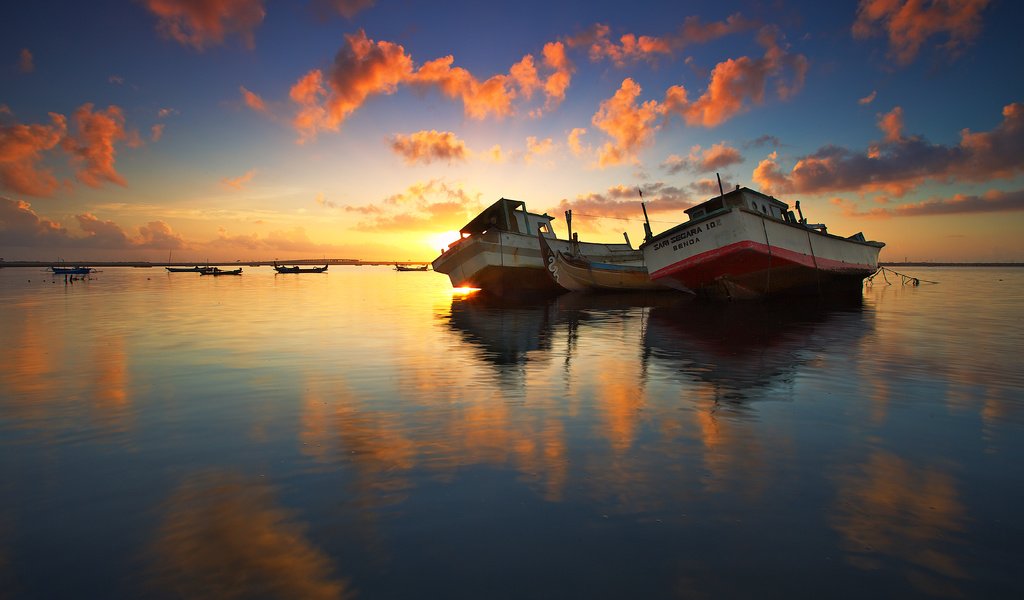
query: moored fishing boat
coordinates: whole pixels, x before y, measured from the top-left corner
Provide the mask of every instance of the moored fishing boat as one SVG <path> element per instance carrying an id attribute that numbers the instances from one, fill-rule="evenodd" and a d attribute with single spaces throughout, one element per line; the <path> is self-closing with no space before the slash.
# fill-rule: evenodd
<path id="1" fill-rule="evenodd" d="M 866 240 L 860 232 L 846 238 L 830 234 L 824 225 L 808 225 L 797 202 L 795 207 L 802 217 L 797 218 L 786 203 L 749 188 L 737 188 L 686 210 L 689 220 L 647 240 L 641 246 L 652 279 L 678 288 L 691 290 L 701 296 L 723 299 L 753 299 L 792 294 L 827 295 L 833 293 L 860 294 L 864 279 L 878 269 L 878 254 L 885 243 Z"/>
<path id="2" fill-rule="evenodd" d="M 236 269 L 230 270 L 224 270 L 217 267 L 212 267 L 210 268 L 205 268 L 199 271 L 201 275 L 211 275 L 215 276 L 228 275 L 242 275 L 242 268 L 240 267 Z"/>
<path id="3" fill-rule="evenodd" d="M 395 271 L 406 272 L 424 272 L 428 270 L 428 265 L 415 266 L 407 265 L 403 265 L 395 264 Z"/>
<path id="4" fill-rule="evenodd" d="M 642 260 L 628 263 L 615 264 L 598 262 L 581 255 L 552 250 L 544 236 L 537 235 L 543 259 L 550 275 L 558 285 L 570 291 L 652 291 L 673 289 L 668 286 L 650 279 L 647 269 Z"/>
<path id="5" fill-rule="evenodd" d="M 432 263 L 433 270 L 448 275 L 454 287 L 478 288 L 494 295 L 512 295 L 536 293 L 557 293 L 564 290 L 547 274 L 537 236 L 539 231 L 553 249 L 569 253 L 572 242 L 555 238 L 551 225 L 554 217 L 527 212 L 524 202 L 502 198 L 486 209 L 462 228 L 460 232 L 461 238 L 447 247 Z M 579 242 L 576 246 L 578 253 L 594 260 L 610 264 L 621 264 L 640 260 L 643 256 L 627 243 L 613 244 Z"/>
<path id="6" fill-rule="evenodd" d="M 321 267 L 302 268 L 298 266 L 288 266 L 274 265 L 274 268 L 277 273 L 285 274 L 294 273 L 322 273 L 327 271 L 329 265 L 325 265 Z"/>
<path id="7" fill-rule="evenodd" d="M 91 273 L 95 270 L 90 267 L 79 266 L 67 267 L 52 266 L 51 269 L 53 275 L 82 275 Z"/>
<path id="8" fill-rule="evenodd" d="M 169 272 L 200 272 L 206 269 L 210 269 L 212 267 L 201 267 L 197 265 L 192 267 L 164 267 Z"/>

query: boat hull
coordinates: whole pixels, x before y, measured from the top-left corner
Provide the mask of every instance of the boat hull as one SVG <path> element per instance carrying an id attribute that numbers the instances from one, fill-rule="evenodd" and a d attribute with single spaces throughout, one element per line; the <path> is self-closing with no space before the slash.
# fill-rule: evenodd
<path id="1" fill-rule="evenodd" d="M 432 270 L 448 275 L 454 287 L 477 288 L 496 295 L 511 295 L 544 293 L 552 294 L 564 291 L 547 272 L 537 237 L 529 235 L 505 231 L 489 231 L 456 242 L 432 263 Z M 625 244 L 578 243 L 579 251 L 589 257 L 607 262 L 617 263 L 641 259 L 639 252 Z M 570 251 L 570 242 L 549 237 L 547 241 L 553 250 L 566 252 Z"/>
<path id="2" fill-rule="evenodd" d="M 860 295 L 864 278 L 877 271 L 881 243 L 852 240 L 819 232 L 802 225 L 775 220 L 745 209 L 737 208 L 678 226 L 652 239 L 643 248 L 652 279 L 682 289 L 689 289 L 701 296 L 719 299 L 754 299 L 784 295 Z"/>

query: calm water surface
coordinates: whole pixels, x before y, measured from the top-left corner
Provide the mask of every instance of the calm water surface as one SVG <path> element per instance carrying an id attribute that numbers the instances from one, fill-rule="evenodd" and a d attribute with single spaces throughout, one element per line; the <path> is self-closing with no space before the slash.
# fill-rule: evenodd
<path id="1" fill-rule="evenodd" d="M 397 272 L 383 267 L 334 267 L 325 275 L 276 275 L 268 268 L 246 268 L 243 277 L 209 277 L 151 269 L 107 269 L 71 286 L 31 269 L 0 270 L 0 598 L 419 598 L 1024 597 L 1024 269 L 918 269 L 912 273 L 940 284 L 914 287 L 877 283 L 865 289 L 862 306 L 706 305 L 675 297 L 564 296 L 547 302 L 504 304 L 455 292 L 442 274 Z"/>

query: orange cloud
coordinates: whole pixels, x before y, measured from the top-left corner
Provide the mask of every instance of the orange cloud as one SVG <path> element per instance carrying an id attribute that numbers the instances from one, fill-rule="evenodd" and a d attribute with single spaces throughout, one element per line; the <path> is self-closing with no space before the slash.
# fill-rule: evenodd
<path id="1" fill-rule="evenodd" d="M 164 35 L 201 52 L 207 46 L 223 43 L 226 36 L 232 33 L 240 36 L 248 49 L 254 47 L 254 31 L 262 22 L 265 16 L 265 11 L 262 0 L 146 0 L 147 8 L 158 17 L 157 29 Z"/>
<path id="2" fill-rule="evenodd" d="M 897 106 L 888 113 L 879 115 L 878 126 L 884 134 L 884 140 L 887 142 L 897 142 L 902 138 L 903 120 L 902 108 Z"/>
<path id="3" fill-rule="evenodd" d="M 267 112 L 267 108 L 265 103 L 261 96 L 249 90 L 243 86 L 240 86 L 240 91 L 243 97 L 243 101 L 247 107 L 257 112 Z"/>
<path id="4" fill-rule="evenodd" d="M 890 54 L 901 64 L 906 65 L 913 61 L 926 41 L 935 35 L 943 35 L 948 39 L 941 47 L 954 53 L 977 36 L 981 29 L 981 12 L 989 5 L 989 0 L 964 0 L 924 2 L 920 0 L 861 0 L 852 32 L 855 38 L 865 38 L 877 34 L 879 27 L 888 37 Z"/>
<path id="5" fill-rule="evenodd" d="M 460 99 L 463 103 L 466 114 L 472 118 L 483 119 L 490 115 L 501 118 L 512 114 L 512 101 L 516 95 L 510 84 L 515 81 L 511 75 L 495 75 L 482 82 L 477 79 L 466 69 L 459 67 L 452 67 L 455 58 L 451 55 L 426 62 L 412 77 L 412 83 L 421 86 L 425 85 L 437 87 L 443 95 L 455 99 Z"/>
<path id="6" fill-rule="evenodd" d="M 453 160 L 466 160 L 468 151 L 463 141 L 457 138 L 453 132 L 439 132 L 435 130 L 425 131 L 425 130 L 406 135 L 398 134 L 391 139 L 391 147 L 393 151 L 403 157 L 407 164 L 414 164 L 420 162 L 427 164 L 435 160 L 445 160 L 449 162 Z"/>
<path id="7" fill-rule="evenodd" d="M 17 193 L 35 196 L 48 196 L 57 189 L 58 183 L 51 171 L 41 168 L 39 164 L 45 153 L 58 145 L 66 133 L 66 120 L 64 116 L 56 113 L 50 113 L 51 125 L 0 125 L 0 185 Z"/>
<path id="8" fill-rule="evenodd" d="M 151 138 L 152 142 L 156 142 L 161 139 L 164 131 L 165 125 L 163 124 L 156 124 L 151 127 Z"/>
<path id="9" fill-rule="evenodd" d="M 652 61 L 661 56 L 671 56 L 687 46 L 697 43 L 705 43 L 721 37 L 755 27 L 757 22 L 746 19 L 737 13 L 730 16 L 724 21 L 703 24 L 698 16 L 688 16 L 677 32 L 669 36 L 657 37 L 628 33 L 621 36 L 617 43 L 609 39 L 610 27 L 603 24 L 596 24 L 587 31 L 568 39 L 567 44 L 572 48 L 587 46 L 589 56 L 592 61 L 609 60 L 617 66 L 622 67 L 629 63 L 643 60 Z"/>
<path id="10" fill-rule="evenodd" d="M 72 159 L 79 167 L 76 172 L 76 178 L 90 187 L 99 187 L 105 182 L 115 183 L 123 186 L 127 183 L 115 169 L 116 142 L 126 139 L 123 111 L 118 107 L 111 104 L 105 111 L 94 112 L 92 103 L 86 103 L 76 110 L 72 117 L 78 134 L 65 137 L 62 142 L 63 148 L 72 155 Z"/>
<path id="11" fill-rule="evenodd" d="M 524 156 L 525 162 L 529 163 L 533 162 L 536 158 L 550 153 L 554 149 L 554 144 L 552 138 L 547 138 L 540 140 L 533 136 L 529 136 L 526 141 L 527 145 L 527 150 Z"/>
<path id="12" fill-rule="evenodd" d="M 534 57 L 528 54 L 510 68 L 509 73 L 511 77 L 517 85 L 521 93 L 526 99 L 530 99 L 535 91 L 544 86 L 540 79 L 534 61 Z"/>
<path id="13" fill-rule="evenodd" d="M 312 5 L 315 12 L 321 16 L 325 16 L 329 14 L 339 14 L 347 19 L 351 19 L 360 12 L 374 5 L 374 0 L 313 0 Z"/>
<path id="14" fill-rule="evenodd" d="M 974 195 L 956 194 L 950 198 L 934 197 L 920 202 L 898 205 L 890 208 L 876 207 L 866 211 L 858 210 L 855 204 L 837 197 L 832 202 L 841 208 L 845 216 L 876 218 L 925 216 L 959 214 L 1003 213 L 1024 211 L 1024 190 L 1016 190 L 1009 192 L 991 190 L 983 195 Z"/>
<path id="15" fill-rule="evenodd" d="M 687 208 L 692 205 L 687 193 L 681 189 L 658 182 L 643 185 L 643 201 L 636 186 L 619 185 L 608 188 L 604 193 L 594 192 L 577 195 L 574 200 L 562 199 L 552 212 L 560 214 L 567 210 L 572 210 L 582 216 L 593 217 L 597 215 L 619 219 L 642 219 L 643 211 L 640 205 L 644 202 L 649 213 L 676 211 Z M 581 225 L 587 221 L 581 218 Z M 600 227 L 591 227 L 593 231 Z M 616 228 L 622 225 L 618 222 Z"/>
<path id="16" fill-rule="evenodd" d="M 569 132 L 567 139 L 567 144 L 574 155 L 581 156 L 586 151 L 580 138 L 588 132 L 585 128 L 574 128 Z"/>
<path id="17" fill-rule="evenodd" d="M 564 100 L 566 91 L 570 84 L 575 68 L 566 55 L 565 45 L 561 42 L 546 43 L 543 49 L 544 64 L 554 71 L 545 79 L 544 88 L 547 99 L 545 105 L 545 110 L 550 110 L 558 105 Z"/>
<path id="18" fill-rule="evenodd" d="M 779 98 L 788 99 L 802 87 L 808 66 L 806 56 L 788 54 L 779 43 L 777 30 L 767 26 L 759 32 L 758 40 L 765 48 L 765 54 L 757 60 L 746 56 L 718 63 L 713 70 L 707 90 L 696 100 L 690 103 L 686 89 L 681 86 L 673 86 L 666 92 L 665 109 L 669 114 L 678 114 L 690 126 L 716 127 L 747 108 L 750 103 L 759 104 L 763 102 L 769 78 L 775 78 Z M 788 71 L 793 75 L 788 83 L 782 76 Z"/>
<path id="19" fill-rule="evenodd" d="M 244 174 L 236 178 L 222 178 L 221 181 L 223 185 L 229 188 L 237 190 L 242 190 L 246 184 L 254 178 L 257 173 L 256 168 L 248 171 Z"/>
<path id="20" fill-rule="evenodd" d="M 789 174 L 782 171 L 774 154 L 760 163 L 754 172 L 754 179 L 767 193 L 817 193 L 848 190 L 867 192 L 882 191 L 893 196 L 902 196 L 926 180 L 984 182 L 996 178 L 1011 178 L 1024 171 L 1024 163 L 1020 158 L 1024 153 L 1024 104 L 1014 103 L 1004 107 L 1002 122 L 990 132 L 974 133 L 963 129 L 959 145 L 953 146 L 931 144 L 919 136 L 902 136 L 902 114 L 893 112 L 888 124 L 882 127 L 888 138 L 899 132 L 898 138 L 871 145 L 865 153 L 827 145 L 812 154 L 799 158 Z"/>
<path id="21" fill-rule="evenodd" d="M 703 150 L 700 145 L 692 146 L 689 156 L 684 158 L 676 155 L 670 155 L 661 166 L 671 174 L 677 174 L 682 171 L 687 170 L 697 173 L 711 172 L 741 163 L 744 159 L 738 150 L 721 142 Z"/>
<path id="22" fill-rule="evenodd" d="M 876 96 L 878 91 L 872 91 L 869 95 L 858 100 L 858 104 L 865 105 L 869 104 L 875 100 Z"/>
<path id="23" fill-rule="evenodd" d="M 403 191 L 383 199 L 380 203 L 361 206 L 347 206 L 345 211 L 365 214 L 369 220 L 358 223 L 355 229 L 365 231 L 401 231 L 424 230 L 443 231 L 457 229 L 481 210 L 481 193 L 469 193 L 460 185 L 432 179 L 428 181 L 415 183 Z"/>
<path id="24" fill-rule="evenodd" d="M 592 124 L 612 138 L 598 150 L 598 165 L 604 167 L 634 161 L 636 152 L 651 143 L 657 127 L 654 122 L 662 110 L 656 101 L 649 101 L 637 106 L 636 101 L 642 88 L 630 78 L 626 78 L 612 98 L 602 101 L 598 111 L 592 118 Z"/>
<path id="25" fill-rule="evenodd" d="M 22 73 L 30 73 L 35 70 L 33 54 L 27 48 L 23 48 L 20 52 L 18 65 L 19 69 Z"/>

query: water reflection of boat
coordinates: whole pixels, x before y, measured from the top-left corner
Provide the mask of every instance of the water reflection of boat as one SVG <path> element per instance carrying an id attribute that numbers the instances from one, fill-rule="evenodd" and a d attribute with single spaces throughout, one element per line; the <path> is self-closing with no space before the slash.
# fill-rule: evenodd
<path id="1" fill-rule="evenodd" d="M 748 299 L 782 295 L 820 295 L 833 293 L 860 297 L 864 278 L 877 271 L 879 252 L 885 243 L 866 240 L 860 232 L 846 238 L 830 234 L 824 225 L 809 225 L 802 216 L 798 219 L 784 202 L 751 189 L 738 188 L 686 210 L 689 220 L 645 241 L 641 247 L 652 279 L 695 292 L 699 295 L 727 299 Z"/>
<path id="2" fill-rule="evenodd" d="M 570 241 L 557 239 L 551 227 L 553 217 L 527 212 L 523 201 L 501 199 L 486 209 L 461 229 L 461 238 L 450 245 L 432 263 L 433 270 L 448 275 L 454 287 L 478 288 L 494 295 L 516 295 L 542 292 L 556 293 L 561 291 L 548 274 L 543 263 L 536 235 L 539 230 L 553 249 L 569 252 Z M 642 259 L 640 252 L 626 243 L 610 244 L 581 242 L 576 244 L 581 254 L 606 263 L 614 263 Z"/>
<path id="3" fill-rule="evenodd" d="M 329 265 L 325 265 L 321 267 L 302 268 L 298 266 L 291 266 L 275 265 L 274 268 L 277 273 L 285 274 L 300 273 L 322 273 L 327 271 Z"/>
<path id="4" fill-rule="evenodd" d="M 764 394 L 773 385 L 791 383 L 796 373 L 819 351 L 844 354 L 855 348 L 871 325 L 859 302 L 836 306 L 807 302 L 715 305 L 695 301 L 688 304 L 685 311 L 674 308 L 652 308 L 644 335 L 644 347 L 652 359 L 678 371 L 690 380 L 713 384 L 716 400 L 735 401 L 748 399 L 753 393 Z"/>

